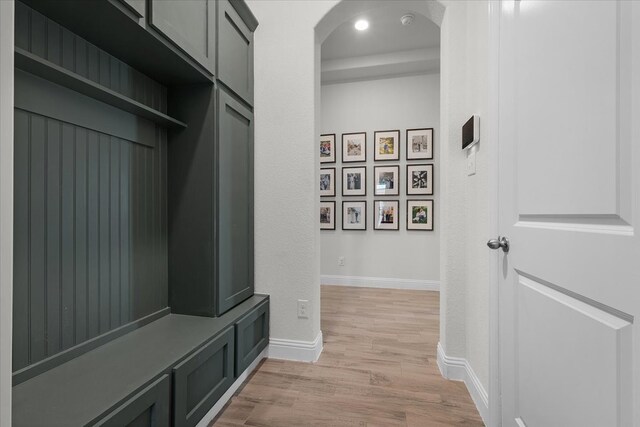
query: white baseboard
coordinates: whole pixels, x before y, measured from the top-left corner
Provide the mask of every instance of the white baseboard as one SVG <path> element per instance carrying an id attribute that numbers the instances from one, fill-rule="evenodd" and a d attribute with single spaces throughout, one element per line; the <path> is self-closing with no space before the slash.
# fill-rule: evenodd
<path id="1" fill-rule="evenodd" d="M 439 291 L 441 282 L 432 280 L 401 279 L 395 278 L 384 278 L 356 276 L 321 275 L 321 285 L 348 286 L 374 288 L 396 289 L 415 290 Z"/>
<path id="2" fill-rule="evenodd" d="M 198 423 L 196 427 L 207 427 L 220 412 L 232 397 L 237 390 L 257 367 L 262 360 L 267 357 L 268 352 L 268 348 L 265 348 L 249 366 L 236 380 L 216 403 Z"/>
<path id="3" fill-rule="evenodd" d="M 320 356 L 323 349 L 323 340 L 322 331 L 320 331 L 314 341 L 301 341 L 271 338 L 269 344 L 269 349 L 268 358 L 307 362 L 316 362 Z"/>
<path id="4" fill-rule="evenodd" d="M 450 357 L 446 355 L 440 343 L 438 343 L 437 350 L 437 363 L 443 377 L 450 380 L 463 381 L 465 384 L 485 424 L 489 426 L 489 413 L 488 394 L 481 383 L 473 369 L 466 359 L 457 357 Z"/>

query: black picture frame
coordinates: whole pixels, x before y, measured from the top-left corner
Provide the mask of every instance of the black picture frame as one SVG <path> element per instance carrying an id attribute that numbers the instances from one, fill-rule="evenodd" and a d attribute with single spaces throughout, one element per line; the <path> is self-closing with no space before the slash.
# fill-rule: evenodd
<path id="1" fill-rule="evenodd" d="M 400 205 L 399 200 L 381 200 L 377 199 L 379 200 L 374 200 L 373 217 L 373 226 L 374 230 L 399 231 L 400 213 Z M 386 226 L 381 226 L 381 224 L 388 224 L 383 221 L 379 221 L 380 217 L 380 209 L 378 205 L 379 203 L 390 204 L 395 204 L 395 224 L 390 227 Z"/>
<path id="2" fill-rule="evenodd" d="M 374 166 L 373 181 L 373 191 L 374 196 L 400 196 L 400 185 L 401 181 L 400 170 L 400 165 L 392 165 L 390 166 Z M 378 170 L 382 169 L 391 169 L 395 175 L 393 183 L 394 186 L 392 191 L 386 190 L 381 189 L 378 185 Z"/>
<path id="3" fill-rule="evenodd" d="M 336 201 L 320 201 L 320 230 L 336 230 Z M 324 215 L 323 209 L 329 207 L 330 207 L 330 216 L 331 220 L 329 222 L 327 227 L 322 224 L 328 224 L 323 222 L 323 213 Z"/>
<path id="4" fill-rule="evenodd" d="M 400 161 L 400 148 L 401 144 L 400 137 L 400 130 L 382 130 L 380 131 L 375 131 L 374 134 L 373 148 L 374 152 L 374 161 Z M 392 154 L 379 153 L 378 144 L 379 146 L 378 138 L 388 138 L 388 135 L 381 135 L 384 134 L 394 134 L 390 136 L 395 137 L 395 140 Z"/>
<path id="5" fill-rule="evenodd" d="M 367 231 L 367 200 L 352 200 L 354 201 L 348 200 L 350 201 L 342 201 L 342 230 L 347 231 Z M 349 204 L 353 205 L 357 204 L 361 204 L 363 208 L 362 218 L 362 222 L 363 228 L 345 228 L 345 222 L 348 218 L 348 215 L 345 214 L 345 209 Z"/>
<path id="6" fill-rule="evenodd" d="M 433 196 L 435 188 L 435 169 L 434 164 L 406 164 L 406 196 Z M 412 169 L 424 167 L 427 172 L 428 180 L 430 177 L 430 181 L 428 181 L 428 186 L 424 192 L 414 191 L 413 182 L 413 173 Z"/>
<path id="7" fill-rule="evenodd" d="M 367 171 L 367 167 L 363 165 L 364 166 L 342 167 L 342 197 L 354 197 L 366 196 L 366 186 L 367 178 L 366 180 Z M 349 185 L 348 178 L 345 174 L 347 174 L 349 170 L 362 170 L 362 176 L 360 186 L 362 191 L 356 191 L 345 188 Z"/>
<path id="8" fill-rule="evenodd" d="M 342 146 L 341 150 L 342 154 L 342 163 L 348 163 L 367 162 L 367 132 L 352 132 L 350 133 L 343 133 L 341 136 L 341 142 Z M 345 143 L 345 136 L 351 136 L 353 135 L 359 135 L 363 136 L 363 146 L 361 151 L 362 155 L 362 158 L 354 159 L 349 159 L 349 156 L 345 155 L 349 145 Z"/>
<path id="9" fill-rule="evenodd" d="M 321 134 L 318 141 L 319 145 L 318 148 L 320 151 L 320 164 L 336 164 L 336 134 Z M 329 141 L 331 146 L 331 154 L 327 157 L 323 156 L 323 143 L 325 139 Z"/>
<path id="10" fill-rule="evenodd" d="M 415 128 L 413 129 L 407 129 L 405 135 L 406 161 L 416 160 L 434 160 L 434 128 Z M 418 133 L 423 131 L 427 136 L 427 148 L 423 154 L 415 154 L 416 152 L 413 147 L 413 136 L 409 133 Z"/>
<path id="11" fill-rule="evenodd" d="M 320 171 L 320 196 L 323 197 L 335 197 L 336 195 L 336 168 L 334 167 L 332 168 L 321 168 Z M 322 179 L 323 171 L 332 171 L 332 177 L 330 183 L 331 183 L 329 192 L 331 193 L 327 194 L 323 194 L 322 192 L 328 190 L 323 190 L 322 188 L 323 184 Z"/>
<path id="12" fill-rule="evenodd" d="M 407 199 L 406 204 L 407 213 L 406 216 L 406 229 L 409 231 L 434 231 L 435 227 L 435 203 L 433 199 Z M 420 204 L 430 205 L 430 215 L 428 209 L 427 216 L 427 220 L 426 224 L 424 228 L 420 227 L 413 220 L 413 208 L 411 205 L 412 202 L 416 202 Z"/>

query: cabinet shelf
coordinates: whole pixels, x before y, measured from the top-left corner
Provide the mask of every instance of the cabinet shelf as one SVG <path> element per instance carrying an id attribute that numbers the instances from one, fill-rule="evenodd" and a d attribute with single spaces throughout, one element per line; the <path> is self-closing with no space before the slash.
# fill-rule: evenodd
<path id="1" fill-rule="evenodd" d="M 185 123 L 103 86 L 33 54 L 20 48 L 15 48 L 15 64 L 17 68 L 78 92 L 127 112 L 146 118 L 163 126 L 174 128 L 187 128 Z"/>

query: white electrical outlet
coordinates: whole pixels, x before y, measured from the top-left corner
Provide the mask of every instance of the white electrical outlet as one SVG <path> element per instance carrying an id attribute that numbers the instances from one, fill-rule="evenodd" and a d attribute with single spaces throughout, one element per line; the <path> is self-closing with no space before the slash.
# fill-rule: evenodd
<path id="1" fill-rule="evenodd" d="M 338 260 L 338 266 L 344 266 L 345 264 L 345 257 L 339 257 Z"/>
<path id="2" fill-rule="evenodd" d="M 298 318 L 302 318 L 307 319 L 309 318 L 309 301 L 307 300 L 298 300 L 297 305 Z"/>

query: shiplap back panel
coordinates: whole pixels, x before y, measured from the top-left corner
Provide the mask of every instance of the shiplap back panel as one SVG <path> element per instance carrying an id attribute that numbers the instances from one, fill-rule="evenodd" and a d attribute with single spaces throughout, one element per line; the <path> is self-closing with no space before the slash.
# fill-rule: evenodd
<path id="1" fill-rule="evenodd" d="M 162 112 L 167 113 L 167 91 L 165 87 L 111 55 L 73 33 L 36 11 L 18 1 L 16 5 L 16 31 L 15 42 L 17 46 L 68 70 L 76 73 L 121 94 Z"/>
<path id="2" fill-rule="evenodd" d="M 35 102 L 32 107 L 15 109 L 14 329 L 13 370 L 17 371 L 168 306 L 167 237 L 167 130 L 150 122 L 151 132 L 138 132 L 134 141 L 115 136 L 116 128 L 111 124 L 96 131 L 73 123 L 73 109 L 60 107 L 56 118 L 49 117 Z M 166 88 L 21 3 L 16 1 L 16 45 L 46 59 L 158 110 L 166 111 Z M 96 117 L 102 117 L 101 103 L 87 97 L 86 108 Z M 47 84 L 38 85 L 39 97 L 52 96 Z M 21 79 L 22 84 L 33 84 L 33 79 Z"/>
<path id="3" fill-rule="evenodd" d="M 25 367 L 167 306 L 166 130 L 158 128 L 155 149 L 16 108 L 15 115 L 15 181 L 14 370 Z"/>

